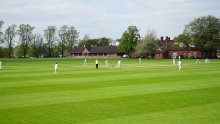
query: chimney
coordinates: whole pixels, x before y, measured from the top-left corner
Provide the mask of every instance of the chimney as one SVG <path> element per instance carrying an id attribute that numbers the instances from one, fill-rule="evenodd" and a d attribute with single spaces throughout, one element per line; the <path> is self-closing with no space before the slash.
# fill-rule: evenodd
<path id="1" fill-rule="evenodd" d="M 166 35 L 166 41 L 170 40 L 169 39 L 168 35 L 167 37 Z"/>
<path id="2" fill-rule="evenodd" d="M 163 42 L 163 37 L 161 37 L 161 42 Z"/>

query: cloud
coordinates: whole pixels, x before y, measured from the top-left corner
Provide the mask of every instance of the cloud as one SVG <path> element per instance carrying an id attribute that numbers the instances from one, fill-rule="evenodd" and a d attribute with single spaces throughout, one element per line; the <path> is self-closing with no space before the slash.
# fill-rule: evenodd
<path id="1" fill-rule="evenodd" d="M 173 37 L 181 33 L 184 28 L 185 24 L 189 23 L 193 19 L 200 16 L 209 15 L 220 16 L 220 9 L 218 6 L 220 3 L 218 0 L 172 0 L 104 0 L 33 0 L 0 0 L 0 17 L 5 23 L 4 27 L 13 24 L 18 24 L 27 23 L 32 25 L 36 27 L 35 31 L 39 33 L 43 33 L 42 31 L 49 25 L 54 25 L 58 27 L 65 25 L 74 26 L 80 33 L 81 39 L 87 32 L 92 38 L 99 37 L 104 37 L 104 36 L 116 39 L 121 37 L 122 32 L 126 30 L 129 25 L 136 25 L 140 30 L 142 36 L 145 34 L 147 29 L 156 29 L 159 36 L 163 36 L 167 35 Z"/>

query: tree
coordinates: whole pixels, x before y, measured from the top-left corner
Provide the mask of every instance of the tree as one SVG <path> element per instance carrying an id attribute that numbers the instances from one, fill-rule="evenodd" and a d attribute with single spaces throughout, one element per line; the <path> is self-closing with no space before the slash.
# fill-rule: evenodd
<path id="1" fill-rule="evenodd" d="M 9 26 L 6 30 L 4 34 L 4 39 L 6 42 L 5 41 L 7 48 L 8 46 L 8 58 L 11 58 L 13 46 L 14 39 L 17 33 L 16 30 L 16 25 L 12 24 L 14 25 Z"/>
<path id="2" fill-rule="evenodd" d="M 110 41 L 110 39 L 105 37 L 101 38 L 99 38 L 98 45 L 101 46 L 105 46 L 109 45 Z"/>
<path id="3" fill-rule="evenodd" d="M 0 21 L 0 45 L 3 41 L 3 37 L 2 39 L 3 33 L 1 31 L 2 26 L 4 23 L 1 19 Z"/>
<path id="4" fill-rule="evenodd" d="M 140 40 L 140 36 L 139 31 L 136 26 L 129 26 L 127 30 L 123 33 L 121 39 L 119 41 L 119 48 L 124 52 L 125 52 L 130 55 L 135 49 L 135 47 Z"/>
<path id="5" fill-rule="evenodd" d="M 33 34 L 32 34 L 34 27 L 33 27 L 28 24 L 24 25 L 26 24 L 23 24 L 19 25 L 18 33 L 19 35 L 20 45 L 22 49 L 23 53 L 23 56 L 24 58 L 27 57 L 28 50 L 30 45 L 33 38 Z"/>
<path id="6" fill-rule="evenodd" d="M 188 34 L 184 33 L 181 34 L 174 38 L 175 43 L 177 43 L 179 47 L 188 48 L 192 45 L 191 42 L 190 36 Z"/>
<path id="7" fill-rule="evenodd" d="M 43 36 L 39 34 L 35 34 L 33 40 L 31 47 L 31 51 L 32 55 L 36 57 L 37 58 L 38 58 L 42 55 L 44 51 L 44 46 L 43 48 L 44 44 Z"/>
<path id="8" fill-rule="evenodd" d="M 61 52 L 61 56 L 64 57 L 64 50 L 67 42 L 68 32 L 68 27 L 69 26 L 65 25 L 61 27 L 58 32 L 60 39 L 60 41 L 58 45 L 60 46 Z"/>
<path id="9" fill-rule="evenodd" d="M 184 34 L 187 34 L 190 38 L 190 44 L 196 45 L 195 46 L 196 48 L 200 50 L 206 51 L 207 50 L 211 50 L 213 47 L 215 43 L 220 43 L 220 19 L 210 15 L 209 16 L 205 16 L 197 18 L 192 21 L 187 25 L 186 26 L 184 30 Z"/>
<path id="10" fill-rule="evenodd" d="M 79 37 L 79 32 L 72 26 L 68 29 L 67 38 L 67 50 L 69 53 L 69 54 L 73 51 L 74 45 L 76 45 L 78 37 Z"/>
<path id="11" fill-rule="evenodd" d="M 48 26 L 46 30 L 44 30 L 44 35 L 47 42 L 48 54 L 47 56 L 50 57 L 52 56 L 53 49 L 55 42 L 55 37 L 56 27 L 54 26 Z"/>
<path id="12" fill-rule="evenodd" d="M 149 30 L 143 39 L 142 37 L 139 43 L 138 41 L 136 48 L 135 46 L 135 48 L 137 53 L 142 54 L 140 55 L 145 54 L 147 53 L 152 54 L 159 51 L 160 49 L 158 43 L 159 43 L 155 31 L 151 30 Z"/>
<path id="13" fill-rule="evenodd" d="M 87 47 L 96 46 L 108 46 L 110 41 L 110 39 L 108 38 L 102 37 L 104 38 L 91 39 L 90 40 L 88 35 L 85 35 L 83 39 L 83 41 L 82 39 L 79 43 L 79 46 L 83 47 L 83 46 Z"/>

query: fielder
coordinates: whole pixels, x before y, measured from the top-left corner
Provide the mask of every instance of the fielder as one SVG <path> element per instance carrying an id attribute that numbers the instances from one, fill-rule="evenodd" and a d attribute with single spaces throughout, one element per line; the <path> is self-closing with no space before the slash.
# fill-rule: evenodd
<path id="1" fill-rule="evenodd" d="M 121 64 L 122 64 L 121 60 L 118 60 L 118 68 L 121 68 Z"/>
<path id="2" fill-rule="evenodd" d="M 175 58 L 173 58 L 173 65 L 175 65 Z"/>
<path id="3" fill-rule="evenodd" d="M 56 63 L 54 67 L 54 75 L 57 75 L 58 73 L 58 63 Z"/>
<path id="4" fill-rule="evenodd" d="M 83 65 L 86 66 L 87 64 L 87 59 L 85 58 Z"/>
<path id="5" fill-rule="evenodd" d="M 106 67 L 107 68 L 109 64 L 107 59 L 105 59 L 105 63 Z"/>
<path id="6" fill-rule="evenodd" d="M 139 63 L 141 63 L 141 58 L 139 58 Z"/>
<path id="7" fill-rule="evenodd" d="M 182 63 L 180 59 L 178 62 L 178 70 L 180 71 L 182 68 Z"/>
<path id="8" fill-rule="evenodd" d="M 96 69 L 98 69 L 99 62 L 96 58 L 95 64 L 96 62 Z"/>

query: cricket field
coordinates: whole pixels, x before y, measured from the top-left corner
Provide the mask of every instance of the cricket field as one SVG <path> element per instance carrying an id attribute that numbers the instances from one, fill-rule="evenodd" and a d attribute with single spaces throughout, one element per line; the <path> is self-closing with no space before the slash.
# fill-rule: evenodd
<path id="1" fill-rule="evenodd" d="M 172 65 L 172 60 L 169 59 L 157 60 L 142 59 L 142 63 L 138 63 L 138 59 L 122 59 L 122 67 L 117 69 L 117 59 L 109 59 L 109 66 L 105 67 L 104 59 L 99 59 L 99 69 L 95 69 L 95 59 L 87 59 L 87 64 L 85 67 L 83 64 L 84 59 L 70 58 L 33 59 L 0 59 L 2 62 L 2 69 L 0 69 L 0 124 L 74 124 L 78 123 L 87 124 L 220 124 L 220 60 L 211 60 L 211 64 L 205 64 L 203 59 L 200 60 L 200 64 L 196 64 L 194 59 L 182 59 L 183 66 L 182 70 L 178 72 L 177 65 Z M 54 64 L 58 62 L 59 71 L 58 75 L 54 75 Z"/>

